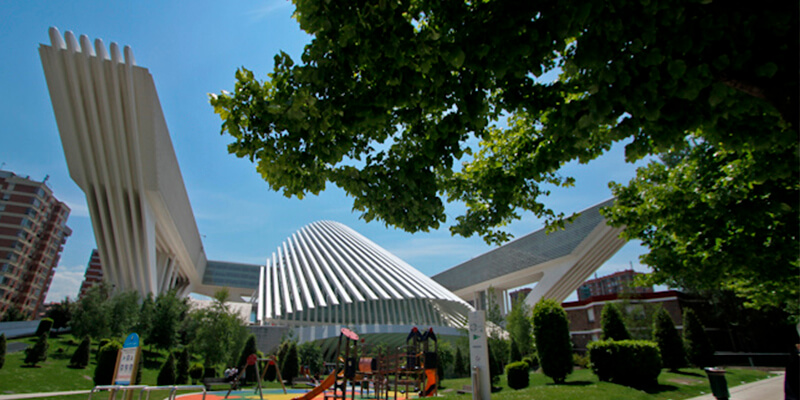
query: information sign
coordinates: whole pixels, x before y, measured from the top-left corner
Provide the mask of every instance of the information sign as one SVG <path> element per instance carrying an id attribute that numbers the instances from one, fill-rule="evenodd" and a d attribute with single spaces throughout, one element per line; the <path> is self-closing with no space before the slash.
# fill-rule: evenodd
<path id="1" fill-rule="evenodd" d="M 126 339 L 121 350 L 119 351 L 114 382 L 115 385 L 130 385 L 135 375 L 138 363 L 139 338 L 136 333 L 131 333 Z"/>
<path id="2" fill-rule="evenodd" d="M 473 400 L 489 400 L 491 397 L 491 380 L 489 372 L 489 361 L 487 339 L 485 324 L 485 310 L 477 310 L 469 313 L 469 332 L 470 354 L 470 362 L 473 380 Z"/>

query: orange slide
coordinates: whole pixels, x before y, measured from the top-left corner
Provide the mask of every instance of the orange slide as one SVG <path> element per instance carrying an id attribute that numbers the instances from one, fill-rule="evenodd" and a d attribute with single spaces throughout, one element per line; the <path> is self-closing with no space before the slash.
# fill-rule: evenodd
<path id="1" fill-rule="evenodd" d="M 309 400 L 313 399 L 333 385 L 336 382 L 337 376 L 336 370 L 327 377 L 317 386 L 310 391 L 303 395 L 299 397 L 294 398 L 291 400 Z"/>

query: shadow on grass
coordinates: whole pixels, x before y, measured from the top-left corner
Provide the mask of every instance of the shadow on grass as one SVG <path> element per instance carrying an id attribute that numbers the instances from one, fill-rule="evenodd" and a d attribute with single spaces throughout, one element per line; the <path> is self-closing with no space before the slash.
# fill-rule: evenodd
<path id="1" fill-rule="evenodd" d="M 699 373 L 693 372 L 683 371 L 679 370 L 671 371 L 672 370 L 668 371 L 671 373 L 688 376 L 693 376 L 698 377 L 705 378 L 705 376 Z"/>
<path id="2" fill-rule="evenodd" d="M 669 392 L 679 390 L 676 386 L 671 385 L 657 384 L 659 385 L 654 385 L 643 387 L 633 387 L 639 389 L 649 394 L 655 394 L 665 392 Z"/>
<path id="3" fill-rule="evenodd" d="M 562 384 L 562 385 L 567 386 L 588 386 L 594 384 L 594 382 L 588 381 L 567 381 Z"/>
<path id="4" fill-rule="evenodd" d="M 19 366 L 21 367 L 19 368 L 42 368 L 42 366 L 40 365 L 28 365 L 24 364 Z"/>

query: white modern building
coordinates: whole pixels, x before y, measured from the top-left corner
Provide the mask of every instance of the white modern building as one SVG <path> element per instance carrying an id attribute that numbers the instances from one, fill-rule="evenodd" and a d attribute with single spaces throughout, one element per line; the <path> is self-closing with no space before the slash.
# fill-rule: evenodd
<path id="1" fill-rule="evenodd" d="M 561 301 L 625 243 L 618 236 L 619 230 L 607 226 L 598 210 L 608 202 L 589 208 L 563 230 L 550 234 L 540 230 L 430 278 L 346 226 L 328 220 L 312 223 L 286 239 L 262 265 L 207 260 L 150 71 L 136 65 L 131 48 L 112 43 L 107 51 L 103 42 L 67 32 L 63 38 L 56 28 L 50 28 L 51 45 L 41 45 L 39 50 L 70 174 L 86 196 L 105 278 L 119 290 L 135 289 L 144 294 L 176 289 L 183 295 L 192 292 L 209 295 L 226 286 L 234 299 L 248 297 L 257 302 L 257 321 L 261 326 L 294 328 L 302 341 L 335 336 L 341 326 L 353 327 L 361 334 L 386 334 L 407 333 L 412 326 L 433 327 L 445 335 L 464 327 L 471 302 L 480 308 L 490 287 L 499 293 L 538 281 L 527 301 L 533 302 L 545 296 Z"/>

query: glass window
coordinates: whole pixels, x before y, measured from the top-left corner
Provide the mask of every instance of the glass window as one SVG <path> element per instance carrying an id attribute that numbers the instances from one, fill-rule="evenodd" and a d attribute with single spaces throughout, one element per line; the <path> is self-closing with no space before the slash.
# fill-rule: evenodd
<path id="1" fill-rule="evenodd" d="M 32 205 L 37 208 L 40 207 L 41 203 L 41 201 L 37 198 L 34 197 L 33 200 Z"/>
<path id="2" fill-rule="evenodd" d="M 31 228 L 33 224 L 32 221 L 26 218 L 23 218 L 21 222 L 21 226 L 29 228 Z"/>
<path id="3" fill-rule="evenodd" d="M 593 322 L 595 321 L 595 317 L 594 310 L 593 308 L 588 308 L 587 311 L 587 316 L 588 322 L 592 323 Z"/>

